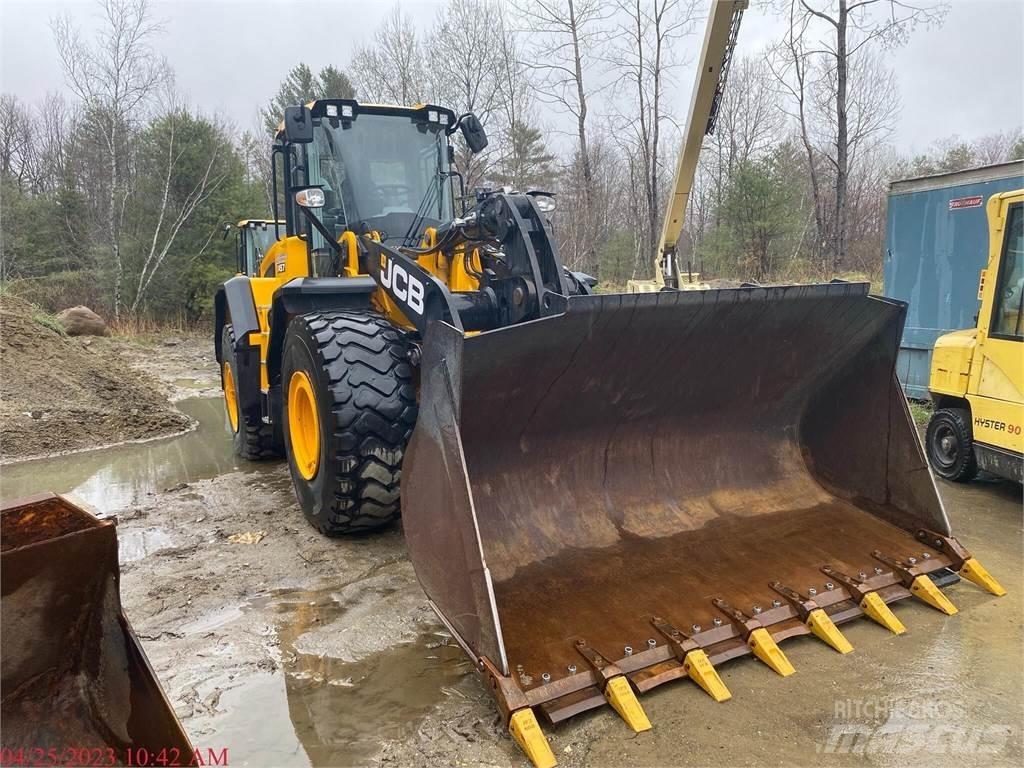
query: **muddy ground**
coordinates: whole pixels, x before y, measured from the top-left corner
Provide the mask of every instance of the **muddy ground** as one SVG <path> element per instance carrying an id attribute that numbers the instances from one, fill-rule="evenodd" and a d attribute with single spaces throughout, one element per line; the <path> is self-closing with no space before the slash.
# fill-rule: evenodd
<path id="1" fill-rule="evenodd" d="M 121 521 L 123 605 L 184 725 L 197 746 L 228 747 L 232 765 L 528 765 L 502 728 L 490 696 L 428 608 L 405 552 L 400 528 L 361 538 L 329 541 L 303 522 L 283 463 L 252 464 L 232 459 L 219 402 L 190 398 L 179 405 L 199 422 L 199 429 L 182 437 L 16 466 L 0 476 L 0 495 L 6 498 L 37 490 L 72 491 Z M 1022 692 L 1022 526 L 1020 485 L 988 480 L 967 486 L 940 485 L 956 534 L 1011 592 L 999 600 L 964 582 L 945 590 L 962 611 L 949 619 L 923 605 L 904 602 L 895 610 L 910 630 L 899 638 L 864 620 L 843 626 L 856 651 L 842 657 L 814 639 L 797 639 L 784 646 L 798 674 L 782 679 L 749 657 L 720 667 L 734 699 L 719 705 L 686 681 L 663 686 L 642 698 L 655 729 L 636 736 L 607 708 L 545 729 L 561 765 L 963 765 L 1019 765 L 1024 758 Z M 217 376 L 210 349 L 189 341 L 174 352 L 175 365 L 158 371 L 169 391 L 207 393 Z"/>
<path id="2" fill-rule="evenodd" d="M 70 337 L 62 334 L 54 322 L 31 305 L 6 295 L 0 305 L 0 462 L 48 454 L 70 452 L 124 441 L 139 440 L 182 432 L 190 426 L 190 420 L 167 402 L 168 387 L 160 388 L 153 379 L 132 369 L 127 359 L 130 355 L 157 357 L 158 342 L 144 346 L 106 337 Z"/>

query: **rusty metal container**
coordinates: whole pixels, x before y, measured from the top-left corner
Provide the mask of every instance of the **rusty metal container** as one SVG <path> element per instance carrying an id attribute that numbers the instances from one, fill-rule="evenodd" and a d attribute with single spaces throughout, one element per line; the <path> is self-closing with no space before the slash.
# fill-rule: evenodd
<path id="1" fill-rule="evenodd" d="M 12 502 L 0 509 L 0 620 L 3 632 L 0 636 L 3 738 L 5 750 L 24 749 L 26 760 L 33 754 L 57 755 L 60 765 L 102 760 L 104 764 L 126 764 L 131 748 L 136 756 L 143 747 L 154 760 L 162 749 L 187 765 L 193 750 L 122 609 L 119 594 L 119 563 L 115 520 L 97 518 L 66 498 L 50 493 Z"/>
<path id="2" fill-rule="evenodd" d="M 505 715 L 530 706 L 554 722 L 612 701 L 608 680 L 624 675 L 638 692 L 679 677 L 698 678 L 690 652 L 699 650 L 712 665 L 746 654 L 771 657 L 771 645 L 790 637 L 824 632 L 838 650 L 847 650 L 833 625 L 867 614 L 900 632 L 885 604 L 931 589 L 932 576 L 961 569 L 970 558 L 951 533 L 894 370 L 906 305 L 868 295 L 866 284 L 839 284 L 571 297 L 559 315 L 518 326 L 466 336 L 439 322 L 424 340 L 420 416 L 409 448 L 403 480 L 403 524 L 413 565 L 433 607 L 486 677 Z"/>

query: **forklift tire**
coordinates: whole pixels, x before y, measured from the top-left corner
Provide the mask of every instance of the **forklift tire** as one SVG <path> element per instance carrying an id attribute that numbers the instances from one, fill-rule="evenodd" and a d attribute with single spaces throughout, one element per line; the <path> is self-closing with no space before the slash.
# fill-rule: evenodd
<path id="1" fill-rule="evenodd" d="M 283 452 L 280 430 L 260 420 L 256 422 L 246 419 L 240 407 L 236 359 L 235 361 L 233 327 L 226 323 L 222 332 L 222 342 L 221 346 L 223 359 L 221 373 L 225 404 L 235 454 L 244 459 L 254 461 L 279 458 Z"/>
<path id="2" fill-rule="evenodd" d="M 926 433 L 926 445 L 929 462 L 936 474 L 948 480 L 959 482 L 968 482 L 976 476 L 978 470 L 973 445 L 973 439 L 969 411 L 961 408 L 944 408 L 935 411 L 929 422 Z"/>
<path id="3" fill-rule="evenodd" d="M 417 416 L 417 401 L 407 333 L 375 313 L 347 311 L 314 312 L 292 319 L 287 329 L 282 360 L 283 428 L 290 472 L 300 505 L 309 522 L 323 534 L 334 536 L 367 532 L 384 527 L 399 518 L 401 462 Z"/>

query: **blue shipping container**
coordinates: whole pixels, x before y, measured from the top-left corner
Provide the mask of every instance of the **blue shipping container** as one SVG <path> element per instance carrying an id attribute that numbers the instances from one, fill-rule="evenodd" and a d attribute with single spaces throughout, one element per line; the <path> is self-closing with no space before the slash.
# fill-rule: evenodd
<path id="1" fill-rule="evenodd" d="M 1024 160 L 927 177 L 892 182 L 889 187 L 884 272 L 884 296 L 908 302 L 909 306 L 897 366 L 898 375 L 908 398 L 927 399 L 932 348 L 937 338 L 950 331 L 974 327 L 979 304 L 977 297 L 980 271 L 986 266 L 988 254 L 988 232 L 985 205 L 991 195 L 1024 187 Z"/>

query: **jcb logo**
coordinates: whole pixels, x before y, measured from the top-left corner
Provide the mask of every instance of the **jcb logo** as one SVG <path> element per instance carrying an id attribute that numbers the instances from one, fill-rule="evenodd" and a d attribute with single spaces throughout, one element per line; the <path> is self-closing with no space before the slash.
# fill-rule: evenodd
<path id="1" fill-rule="evenodd" d="M 401 265 L 393 262 L 381 253 L 381 283 L 385 288 L 390 290 L 396 298 L 407 303 L 408 307 L 418 314 L 423 315 L 425 289 L 423 283 L 417 278 L 409 274 L 407 270 Z"/>

